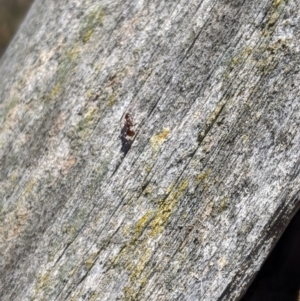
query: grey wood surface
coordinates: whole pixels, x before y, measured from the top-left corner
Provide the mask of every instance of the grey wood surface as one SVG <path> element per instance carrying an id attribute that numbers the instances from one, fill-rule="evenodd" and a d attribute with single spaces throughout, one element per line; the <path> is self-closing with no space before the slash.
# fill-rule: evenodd
<path id="1" fill-rule="evenodd" d="M 300 2 L 296 0 L 181 0 L 177 1 L 109 0 L 36 0 L 21 28 L 0 62 L 0 293 L 2 301 L 57 300 L 148 300 L 189 300 L 238 300 L 249 284 L 299 206 L 300 172 L 300 104 L 299 100 Z M 122 153 L 120 136 L 126 112 L 131 114 L 134 123 L 131 149 L 126 154 Z"/>

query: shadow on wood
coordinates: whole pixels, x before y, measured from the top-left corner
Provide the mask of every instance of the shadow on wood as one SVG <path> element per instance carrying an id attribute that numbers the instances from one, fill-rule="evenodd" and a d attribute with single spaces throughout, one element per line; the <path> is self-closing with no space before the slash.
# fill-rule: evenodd
<path id="1" fill-rule="evenodd" d="M 300 279 L 300 211 L 298 211 L 281 238 L 269 256 L 245 295 L 240 301 L 299 301 Z"/>

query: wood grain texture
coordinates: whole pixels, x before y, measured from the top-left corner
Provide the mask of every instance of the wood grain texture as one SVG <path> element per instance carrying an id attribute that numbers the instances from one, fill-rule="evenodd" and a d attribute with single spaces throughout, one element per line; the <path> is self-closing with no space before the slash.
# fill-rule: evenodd
<path id="1" fill-rule="evenodd" d="M 218 0 L 145 1 L 141 0 L 97 1 L 37 0 L 16 36 L 0 62 L 0 156 L 1 160 L 0 183 L 0 290 L 3 301 L 17 300 L 149 300 L 208 300 L 238 300 L 242 295 L 299 206 L 300 170 L 299 96 L 300 6 L 297 0 Z M 120 135 L 126 113 L 132 114 L 135 134 L 131 148 L 125 156 L 121 152 Z"/>

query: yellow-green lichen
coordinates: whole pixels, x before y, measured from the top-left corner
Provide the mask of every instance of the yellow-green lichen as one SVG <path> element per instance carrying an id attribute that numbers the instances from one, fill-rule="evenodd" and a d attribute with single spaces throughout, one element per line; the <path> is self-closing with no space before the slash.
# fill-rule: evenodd
<path id="1" fill-rule="evenodd" d="M 11 184 L 14 184 L 19 175 L 18 171 L 14 171 L 10 177 L 10 180 Z"/>
<path id="2" fill-rule="evenodd" d="M 153 149 L 158 150 L 159 150 L 164 141 L 166 140 L 170 132 L 170 129 L 168 128 L 164 128 L 162 131 L 155 135 L 151 137 L 150 142 L 151 145 Z"/>
<path id="3" fill-rule="evenodd" d="M 88 92 L 87 90 L 86 95 L 87 99 L 91 99 L 94 93 L 92 89 L 88 89 Z"/>
<path id="4" fill-rule="evenodd" d="M 148 175 L 151 171 L 152 169 L 152 166 L 148 164 L 145 165 L 145 170 Z"/>
<path id="5" fill-rule="evenodd" d="M 232 65 L 234 66 L 238 64 L 239 62 L 239 58 L 238 57 L 234 57 L 233 59 L 232 57 Z"/>
<path id="6" fill-rule="evenodd" d="M 78 58 L 79 58 L 79 49 L 77 45 L 74 48 L 66 50 L 66 51 L 62 56 L 60 63 L 60 68 L 59 68 L 57 76 L 58 76 L 59 83 L 63 83 L 68 79 L 71 72 L 73 72 L 75 67 L 76 67 Z"/>
<path id="7" fill-rule="evenodd" d="M 73 225 L 67 225 L 65 226 L 64 224 L 63 228 L 63 232 L 67 233 L 68 236 L 73 237 L 73 235 L 74 235 L 76 231 L 76 227 Z"/>
<path id="8" fill-rule="evenodd" d="M 271 44 L 265 45 L 264 45 L 257 51 L 261 54 L 259 59 L 257 61 L 257 67 L 259 71 L 265 75 L 272 71 L 277 65 L 283 54 L 289 51 L 289 45 L 287 40 L 283 39 L 278 39 L 277 41 Z"/>
<path id="9" fill-rule="evenodd" d="M 18 103 L 19 102 L 17 97 L 12 97 L 8 102 L 0 104 L 0 123 L 1 123 L 6 120 L 7 117 L 12 109 L 15 108 Z"/>
<path id="10" fill-rule="evenodd" d="M 79 267 L 77 266 L 72 269 L 71 270 L 69 273 L 69 275 L 70 277 L 75 275 L 78 271 Z"/>
<path id="11" fill-rule="evenodd" d="M 206 136 L 210 129 L 213 125 L 221 113 L 223 109 L 226 104 L 226 99 L 221 99 L 214 109 L 209 115 L 206 121 L 202 130 L 199 134 L 197 140 L 199 144 L 201 144 Z M 212 143 L 209 147 L 208 143 L 203 150 L 204 150 L 207 152 L 210 150 Z"/>
<path id="12" fill-rule="evenodd" d="M 242 81 L 242 79 L 235 74 L 241 69 L 249 67 L 248 65 L 254 63 L 256 68 L 262 75 L 266 75 L 276 68 L 281 59 L 283 55 L 289 52 L 289 43 L 287 39 L 280 38 L 274 42 L 270 42 L 272 36 L 270 34 L 273 30 L 275 24 L 279 18 L 285 3 L 285 1 L 282 0 L 278 1 L 274 1 L 269 10 L 268 15 L 268 20 L 261 33 L 265 36 L 262 41 L 257 47 L 253 48 L 247 46 L 240 51 L 232 58 L 224 74 L 224 90 L 229 81 L 234 82 L 237 80 Z M 208 123 L 210 123 L 210 120 L 214 120 L 215 116 L 211 115 L 208 119 Z M 205 129 L 199 136 L 199 139 L 203 137 L 200 135 L 205 135 Z M 252 57 L 251 58 L 246 65 L 245 62 L 248 57 Z"/>
<path id="13" fill-rule="evenodd" d="M 91 29 L 87 30 L 87 31 L 83 38 L 83 42 L 87 42 L 90 38 L 94 32 L 94 29 Z"/>
<path id="14" fill-rule="evenodd" d="M 84 223 L 86 218 L 88 214 L 88 212 L 84 209 L 77 208 L 74 211 L 67 222 L 62 225 L 62 232 L 64 235 L 68 235 L 66 239 L 71 242 L 78 233 Z"/>
<path id="15" fill-rule="evenodd" d="M 209 177 L 211 173 L 211 169 L 209 169 L 207 170 L 203 172 L 202 172 L 196 176 L 196 180 L 197 182 L 201 182 L 206 181 L 208 177 Z"/>
<path id="16" fill-rule="evenodd" d="M 95 67 L 95 71 L 98 73 L 101 71 L 104 64 L 103 60 L 102 62 L 101 62 Z"/>
<path id="17" fill-rule="evenodd" d="M 150 237 L 154 237 L 161 233 L 164 229 L 164 227 L 170 216 L 176 203 L 176 199 L 174 198 L 169 198 L 168 200 L 164 201 L 156 213 L 151 223 L 151 228 Z"/>
<path id="18" fill-rule="evenodd" d="M 104 14 L 104 9 L 100 7 L 99 7 L 95 9 L 94 9 L 85 16 L 82 23 L 80 33 L 80 38 L 84 43 L 88 42 L 93 34 L 95 29 L 97 26 L 101 26 L 103 23 L 105 12 Z"/>
<path id="19" fill-rule="evenodd" d="M 61 89 L 61 84 L 59 83 L 57 83 L 52 90 L 49 95 L 49 98 L 47 99 L 51 99 L 57 96 Z"/>
<path id="20" fill-rule="evenodd" d="M 35 286 L 33 290 L 34 295 L 33 300 L 40 300 L 42 299 L 38 299 L 38 294 L 42 291 L 44 291 L 48 286 L 49 288 L 50 280 L 50 274 L 48 273 L 43 274 L 45 275 L 40 274 L 37 276 Z"/>
<path id="21" fill-rule="evenodd" d="M 90 270 L 94 264 L 97 259 L 98 258 L 99 252 L 94 252 L 94 254 L 93 252 L 85 262 L 85 266 L 87 270 Z"/>
<path id="22" fill-rule="evenodd" d="M 211 214 L 214 216 L 218 215 L 224 212 L 228 207 L 228 197 L 226 196 L 224 196 L 221 200 L 213 204 Z"/>
<path id="23" fill-rule="evenodd" d="M 87 113 L 85 114 L 84 119 L 84 124 L 86 124 L 88 126 L 92 124 L 95 118 L 95 116 L 97 112 L 98 111 L 96 107 L 93 107 L 89 108 Z"/>
<path id="24" fill-rule="evenodd" d="M 150 224 L 151 228 L 150 237 L 154 237 L 158 235 L 162 232 L 172 213 L 176 204 L 176 203 L 183 193 L 187 187 L 188 185 L 188 180 L 184 180 L 178 189 L 170 194 L 166 199 L 161 201 L 159 206 L 156 211 L 153 219 Z"/>
<path id="25" fill-rule="evenodd" d="M 34 179 L 32 179 L 27 185 L 25 188 L 25 196 L 28 196 L 32 191 L 32 190 L 36 184 L 36 180 Z"/>
<path id="26" fill-rule="evenodd" d="M 226 80 L 227 82 L 230 77 L 232 71 L 236 70 L 237 66 L 241 65 L 245 61 L 248 56 L 252 54 L 253 51 L 251 47 L 247 46 L 240 51 L 229 61 L 228 66 L 226 69 L 224 76 L 225 82 Z"/>
<path id="27" fill-rule="evenodd" d="M 61 247 L 60 243 L 56 242 L 52 242 L 50 245 L 50 246 L 47 251 L 48 257 L 48 262 L 52 262 L 55 258 L 55 257 L 59 251 L 60 251 Z"/>
<path id="28" fill-rule="evenodd" d="M 227 202 L 228 198 L 227 196 L 226 196 L 222 198 L 220 204 L 220 211 L 222 212 L 226 210 L 228 206 Z"/>
<path id="29" fill-rule="evenodd" d="M 269 36 L 273 31 L 276 24 L 280 17 L 284 7 L 286 3 L 286 0 L 273 0 L 272 4 L 267 14 L 268 15 L 268 19 L 261 33 L 264 36 Z"/>
<path id="30" fill-rule="evenodd" d="M 145 196 L 148 196 L 152 194 L 153 193 L 153 189 L 155 189 L 150 185 L 148 185 L 144 190 L 143 192 Z"/>
<path id="31" fill-rule="evenodd" d="M 113 106 L 115 104 L 116 100 L 116 95 L 117 94 L 113 93 L 108 97 L 108 104 L 109 106 Z"/>
<path id="32" fill-rule="evenodd" d="M 219 115 L 223 108 L 226 102 L 224 98 L 223 100 L 222 100 L 217 104 L 215 108 L 210 114 L 207 120 L 206 119 L 206 124 L 207 126 L 211 126 L 215 121 Z"/>
<path id="33" fill-rule="evenodd" d="M 149 210 L 141 217 L 137 224 L 135 228 L 135 238 L 133 239 L 137 239 L 145 228 L 149 222 L 150 219 L 152 215 L 152 211 L 150 210 Z"/>
<path id="34" fill-rule="evenodd" d="M 141 275 L 145 269 L 145 267 L 148 262 L 149 261 L 152 254 L 152 250 L 149 248 L 144 247 L 142 252 L 137 263 L 131 272 L 130 277 L 130 284 L 125 287 L 124 290 L 125 296 L 124 300 L 126 301 L 130 301 L 137 300 L 136 298 L 139 291 L 144 288 L 147 282 L 148 277 L 146 276 L 142 277 L 142 275 Z"/>
<path id="35" fill-rule="evenodd" d="M 97 299 L 98 295 L 99 294 L 95 291 L 94 290 L 88 299 L 88 301 L 95 301 Z"/>
<path id="36" fill-rule="evenodd" d="M 59 67 L 55 75 L 56 82 L 55 82 L 54 86 L 48 94 L 45 99 L 46 103 L 57 97 L 63 90 L 65 82 L 70 78 L 71 78 L 71 73 L 75 70 L 79 56 L 79 49 L 76 45 L 73 49 L 68 49 L 63 53 L 59 62 Z"/>
<path id="37" fill-rule="evenodd" d="M 276 9 L 283 1 L 281 0 L 273 0 L 273 5 Z"/>
<path id="38" fill-rule="evenodd" d="M 80 133 L 80 137 L 83 139 L 88 138 L 92 131 L 92 128 L 95 123 L 98 119 L 98 108 L 96 107 L 90 107 L 87 111 L 84 116 L 79 122 L 77 126 L 77 132 Z"/>
<path id="39" fill-rule="evenodd" d="M 112 264 L 115 269 L 118 266 L 128 271 L 129 277 L 129 281 L 124 290 L 124 300 L 129 301 L 137 300 L 139 294 L 145 287 L 151 274 L 151 268 L 147 265 L 153 254 L 153 242 L 162 232 L 174 210 L 176 204 L 188 187 L 188 180 L 183 180 L 176 189 L 174 185 L 169 186 L 174 190 L 169 189 L 169 195 L 165 199 L 160 201 L 157 207 L 147 211 L 136 223 L 137 224 L 133 227 L 134 231 L 130 231 L 127 229 L 124 233 L 128 234 L 132 233 L 132 237 L 130 241 L 123 246 L 116 258 L 113 259 Z"/>
<path id="40" fill-rule="evenodd" d="M 122 231 L 123 229 L 123 233 L 126 237 L 127 236 L 130 234 L 131 230 L 131 226 L 127 224 L 123 226 Z"/>
<path id="41" fill-rule="evenodd" d="M 170 184 L 167 188 L 166 193 L 168 196 L 174 188 L 175 184 L 174 183 Z"/>

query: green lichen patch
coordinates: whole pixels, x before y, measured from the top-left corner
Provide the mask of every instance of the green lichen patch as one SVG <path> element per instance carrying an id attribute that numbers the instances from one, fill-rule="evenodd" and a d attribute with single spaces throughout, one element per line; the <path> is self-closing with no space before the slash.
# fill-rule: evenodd
<path id="1" fill-rule="evenodd" d="M 68 222 L 64 223 L 62 228 L 63 232 L 63 233 L 68 235 L 68 240 L 73 240 L 75 236 L 76 236 L 78 232 L 82 227 L 88 215 L 88 211 L 84 208 L 76 208 L 72 214 Z"/>
<path id="2" fill-rule="evenodd" d="M 86 140 L 89 138 L 93 131 L 95 124 L 98 120 L 98 108 L 94 107 L 92 107 L 88 109 L 88 110 L 81 120 L 79 122 L 76 129 L 77 133 L 78 134 L 80 139 L 85 140 Z"/>
<path id="3" fill-rule="evenodd" d="M 223 108 L 226 103 L 227 102 L 223 99 L 218 103 L 214 109 L 210 114 L 206 121 L 206 126 L 210 127 L 217 119 L 221 112 Z"/>
<path id="4" fill-rule="evenodd" d="M 139 218 L 134 227 L 132 227 L 133 231 L 124 230 L 124 233 L 132 235 L 131 240 L 123 246 L 118 255 L 113 259 L 112 266 L 115 268 L 119 268 L 127 270 L 129 278 L 128 283 L 124 289 L 124 300 L 128 301 L 134 300 L 138 300 L 138 295 L 145 287 L 153 271 L 149 265 L 154 251 L 153 247 L 155 241 L 164 230 L 174 210 L 176 205 L 188 187 L 188 180 L 184 180 L 178 185 L 171 185 L 166 199 L 159 201 L 157 207 L 149 210 Z"/>
<path id="5" fill-rule="evenodd" d="M 196 183 L 198 183 L 202 185 L 204 189 L 207 189 L 209 187 L 209 183 L 208 179 L 211 173 L 211 169 L 209 169 L 207 170 L 202 172 L 196 176 Z"/>
<path id="6" fill-rule="evenodd" d="M 77 124 L 69 130 L 68 135 L 69 139 L 71 139 L 71 145 L 72 149 L 80 147 L 80 146 L 84 140 L 85 142 L 91 135 L 99 119 L 99 110 L 96 106 L 92 106 L 87 108 L 82 112 L 83 117 L 79 120 Z"/>
<path id="7" fill-rule="evenodd" d="M 61 59 L 60 62 L 58 73 L 57 75 L 59 83 L 63 84 L 69 77 L 71 72 L 72 72 L 77 64 L 77 63 L 79 56 L 79 49 L 76 45 L 74 48 L 69 49 L 63 54 Z"/>
<path id="8" fill-rule="evenodd" d="M 279 5 L 283 3 L 283 1 L 281 0 L 273 0 L 273 6 L 276 8 L 278 8 Z"/>
<path id="9" fill-rule="evenodd" d="M 26 186 L 24 190 L 25 192 L 25 196 L 28 197 L 31 193 L 34 187 L 35 187 L 37 182 L 36 179 L 32 179 Z"/>
<path id="10" fill-rule="evenodd" d="M 16 181 L 19 177 L 19 173 L 16 169 L 11 175 L 10 178 L 10 182 L 13 184 L 15 184 Z"/>
<path id="11" fill-rule="evenodd" d="M 7 102 L 3 102 L 5 103 L 0 104 L 0 124 L 4 122 L 11 111 L 12 110 L 15 108 L 18 103 L 19 102 L 17 97 L 13 97 Z"/>
<path id="12" fill-rule="evenodd" d="M 220 199 L 222 200 L 219 200 L 213 204 L 211 214 L 213 217 L 218 215 L 222 213 L 226 210 L 228 209 L 228 196 L 225 196 Z"/>
<path id="13" fill-rule="evenodd" d="M 78 124 L 77 130 L 79 131 L 83 131 L 87 128 L 94 124 L 98 110 L 96 107 L 93 107 L 89 108 L 84 116 L 80 121 Z"/>
<path id="14" fill-rule="evenodd" d="M 253 53 L 253 49 L 251 47 L 247 46 L 240 51 L 233 57 L 231 59 L 228 63 L 224 76 L 224 81 L 226 84 L 232 80 L 232 77 L 235 77 L 235 70 L 236 70 L 242 66 L 242 65 L 249 56 Z"/>
<path id="15" fill-rule="evenodd" d="M 271 36 L 267 35 L 269 36 L 263 38 L 263 40 L 258 47 L 252 49 L 248 46 L 243 49 L 237 54 L 233 57 L 224 75 L 224 88 L 230 84 L 234 83 L 237 80 L 242 82 L 242 78 L 236 76 L 236 73 L 240 70 L 238 69 L 250 68 L 256 71 L 258 70 L 260 74 L 265 76 L 274 70 L 284 55 L 290 51 L 290 47 L 289 40 L 287 39 L 280 38 L 273 42 L 271 42 Z M 280 1 L 279 7 L 281 7 L 284 1 Z M 254 68 L 249 65 L 254 63 Z M 250 58 L 247 62 L 247 58 Z"/>
<path id="16" fill-rule="evenodd" d="M 174 210 L 174 208 L 178 200 L 186 189 L 188 185 L 188 180 L 184 180 L 180 186 L 177 190 L 171 192 L 169 196 L 164 200 L 161 201 L 159 206 L 156 211 L 153 219 L 150 224 L 151 228 L 150 236 L 155 237 L 160 234 L 163 230 L 169 219 Z"/>
<path id="17" fill-rule="evenodd" d="M 199 134 L 197 140 L 199 144 L 201 144 L 209 131 L 217 120 L 223 109 L 226 104 L 226 99 L 222 99 L 215 107 L 213 111 L 211 112 L 206 120 L 205 124 L 204 124 L 203 128 Z M 206 149 L 208 150 L 211 148 L 206 146 Z"/>
<path id="18" fill-rule="evenodd" d="M 52 90 L 49 95 L 49 100 L 55 98 L 59 93 L 61 89 L 61 83 L 57 83 Z"/>
<path id="19" fill-rule="evenodd" d="M 208 177 L 209 177 L 211 173 L 211 169 L 207 169 L 209 170 L 204 171 L 197 175 L 196 180 L 198 182 L 202 182 L 206 181 Z"/>
<path id="20" fill-rule="evenodd" d="M 75 296 L 74 294 L 68 301 L 83 301 L 81 300 L 90 301 L 102 300 L 99 297 L 98 292 L 94 290 L 90 289 L 88 289 L 87 292 L 82 295 L 81 293 L 75 292 Z"/>
<path id="21" fill-rule="evenodd" d="M 71 74 L 75 71 L 79 57 L 79 49 L 76 45 L 74 48 L 70 48 L 66 50 L 64 54 L 62 55 L 60 60 L 59 63 L 59 67 L 55 75 L 55 80 L 54 84 L 52 88 L 48 94 L 45 99 L 46 103 L 57 97 L 63 91 L 65 84 L 70 77 L 71 79 Z"/>
<path id="22" fill-rule="evenodd" d="M 95 252 L 91 254 L 87 260 L 85 260 L 85 266 L 87 270 L 90 270 L 96 261 L 98 257 L 99 253 L 99 251 L 97 252 Z"/>
<path id="23" fill-rule="evenodd" d="M 98 293 L 96 291 L 92 291 L 88 299 L 86 300 L 91 301 L 96 301 L 98 296 Z"/>
<path id="24" fill-rule="evenodd" d="M 288 40 L 282 39 L 278 39 L 278 40 L 272 43 L 263 45 L 256 51 L 256 55 L 258 58 L 256 65 L 258 70 L 265 75 L 269 73 L 273 70 L 275 69 L 283 55 L 289 51 L 289 45 Z"/>
<path id="25" fill-rule="evenodd" d="M 85 43 L 89 41 L 94 32 L 95 28 L 102 25 L 103 23 L 104 18 L 105 14 L 103 7 L 99 7 L 94 9 L 86 15 L 83 19 L 80 32 L 80 39 Z"/>
<path id="26" fill-rule="evenodd" d="M 61 244 L 57 242 L 52 242 L 50 245 L 50 246 L 47 251 L 48 258 L 48 262 L 52 262 L 55 258 L 56 254 L 61 250 Z"/>
<path id="27" fill-rule="evenodd" d="M 47 290 L 48 287 L 50 287 L 51 279 L 50 275 L 47 271 L 46 273 L 41 273 L 37 276 L 35 284 L 33 291 L 33 296 L 32 300 L 45 300 L 45 298 L 40 298 L 39 294 L 43 291 Z"/>
<path id="28" fill-rule="evenodd" d="M 183 180 L 176 190 L 175 188 L 165 200 L 161 200 L 158 207 L 154 210 L 148 211 L 141 217 L 137 223 L 134 236 L 132 242 L 122 250 L 122 256 L 126 256 L 126 266 L 130 276 L 128 285 L 124 288 L 125 300 L 137 300 L 139 292 L 144 289 L 151 274 L 151 269 L 147 266 L 153 254 L 152 241 L 154 240 L 162 233 L 174 210 L 175 206 L 186 190 L 188 186 L 188 180 Z M 140 237 L 139 241 L 136 237 Z M 145 235 L 141 236 L 143 232 Z"/>
<path id="29" fill-rule="evenodd" d="M 144 243 L 140 248 L 141 252 L 142 251 L 136 264 L 136 265 L 132 266 L 132 269 L 130 274 L 130 278 L 129 280 L 130 284 L 125 287 L 124 290 L 125 296 L 124 300 L 127 301 L 131 301 L 136 300 L 138 294 L 140 290 L 142 290 L 145 286 L 147 282 L 149 275 L 142 275 L 144 271 L 146 266 L 150 259 L 152 254 L 152 249 L 149 248 L 148 249 Z"/>
<path id="30" fill-rule="evenodd" d="M 249 64 L 244 65 L 248 57 L 252 59 L 248 61 L 250 63 L 255 61 L 256 67 L 259 71 L 265 75 L 271 71 L 276 67 L 279 60 L 281 59 L 282 55 L 288 52 L 290 47 L 288 39 L 279 38 L 274 42 L 270 42 L 271 38 L 268 34 L 272 31 L 268 31 L 267 37 L 263 38 L 263 40 L 258 47 L 254 48 L 247 46 L 242 49 L 233 57 L 229 63 L 224 75 L 224 79 L 225 87 L 231 82 L 237 80 L 236 71 L 242 68 L 250 68 Z M 274 18 L 281 12 L 282 6 L 286 1 L 279 1 L 277 6 L 273 5 L 271 10 L 275 11 L 268 22 L 269 25 L 274 25 L 275 20 Z M 241 81 L 241 77 L 237 79 Z M 278 6 L 278 10 L 276 9 Z M 262 30 L 265 31 L 266 29 Z"/>
<path id="31" fill-rule="evenodd" d="M 265 36 L 269 36 L 274 30 L 276 24 L 280 18 L 281 15 L 286 4 L 287 0 L 273 0 L 272 4 L 269 9 L 267 13 L 267 20 L 264 27 L 262 31 L 262 35 Z"/>
<path id="32" fill-rule="evenodd" d="M 109 106 L 113 106 L 115 104 L 116 100 L 116 95 L 117 94 L 113 93 L 108 97 L 108 104 Z"/>
<path id="33" fill-rule="evenodd" d="M 153 212 L 150 210 L 149 210 L 141 217 L 137 224 L 135 228 L 135 234 L 134 240 L 137 240 L 138 238 L 142 233 L 149 223 L 149 222 L 153 215 Z"/>

